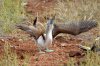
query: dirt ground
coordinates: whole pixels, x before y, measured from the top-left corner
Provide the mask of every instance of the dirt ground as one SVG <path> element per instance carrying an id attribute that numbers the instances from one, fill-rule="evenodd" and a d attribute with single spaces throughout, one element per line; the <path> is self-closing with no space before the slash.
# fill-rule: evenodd
<path id="1" fill-rule="evenodd" d="M 30 66 L 64 66 L 68 61 L 69 57 L 72 57 L 77 59 L 76 62 L 82 61 L 81 60 L 84 56 L 85 54 L 82 49 L 79 48 L 78 45 L 79 44 L 86 42 L 91 45 L 94 42 L 92 41 L 98 34 L 99 29 L 97 28 L 95 28 L 87 32 L 85 32 L 81 34 L 76 36 L 71 36 L 73 35 L 66 34 L 62 36 L 63 35 L 60 35 L 55 38 L 54 39 L 52 46 L 49 47 L 55 51 L 53 52 L 43 54 L 39 54 L 38 52 L 38 48 L 37 48 L 36 44 L 33 39 L 29 37 L 26 41 L 25 39 L 25 41 L 17 37 L 9 36 L 0 37 L 0 53 L 1 55 L 4 51 L 4 45 L 6 42 L 10 43 L 10 46 L 12 50 L 15 50 L 20 60 L 23 60 L 24 58 L 23 53 L 27 53 L 30 54 L 29 65 Z M 37 1 L 33 3 L 31 1 L 33 0 L 29 0 L 29 2 L 26 8 L 27 12 L 32 12 L 30 13 L 35 14 L 37 12 L 42 13 L 46 10 L 44 9 L 45 7 L 49 8 L 51 7 L 52 9 L 52 4 L 55 3 L 55 0 L 37 0 Z"/>
<path id="2" fill-rule="evenodd" d="M 26 6 L 25 7 L 25 8 L 27 12 L 28 13 L 32 13 L 30 14 L 36 15 L 38 13 L 40 17 L 40 14 L 47 13 L 45 12 L 50 12 L 51 10 L 51 8 L 52 10 L 55 5 L 55 2 L 58 0 L 28 0 L 28 2 Z"/>
<path id="3" fill-rule="evenodd" d="M 25 59 L 24 56 L 25 53 L 30 55 L 29 62 L 29 66 L 60 66 L 60 65 L 62 66 L 66 64 L 70 56 L 71 57 L 77 59 L 76 62 L 82 61 L 81 60 L 85 55 L 85 54 L 82 49 L 81 50 L 78 46 L 78 44 L 81 44 L 83 42 L 90 42 L 91 40 L 90 46 L 92 42 L 93 44 L 92 38 L 93 40 L 93 37 L 97 35 L 97 33 L 98 29 L 96 28 L 93 29 L 87 32 L 81 34 L 77 36 L 73 36 L 66 34 L 62 36 L 62 35 L 57 36 L 54 40 L 52 46 L 50 48 L 54 50 L 54 52 L 47 53 L 41 54 L 38 52 L 38 48 L 37 48 L 36 44 L 33 39 L 29 37 L 29 39 L 25 40 L 20 39 L 20 38 L 7 36 L 3 37 L 0 37 L 0 53 L 1 55 L 4 51 L 4 44 L 6 44 L 8 42 L 10 45 L 10 47 L 14 52 L 15 50 L 18 56 L 18 60 L 19 58 L 22 62 Z M 87 37 L 90 35 L 91 35 L 91 37 Z M 87 38 L 87 40 L 85 39 L 84 41 L 84 38 Z M 84 36 L 86 37 L 81 37 Z"/>

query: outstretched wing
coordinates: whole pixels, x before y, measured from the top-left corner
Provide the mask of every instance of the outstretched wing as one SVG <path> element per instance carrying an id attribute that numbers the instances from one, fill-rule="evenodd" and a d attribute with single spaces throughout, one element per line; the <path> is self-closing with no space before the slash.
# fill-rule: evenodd
<path id="1" fill-rule="evenodd" d="M 86 19 L 85 21 L 73 22 L 68 23 L 54 24 L 53 35 L 53 37 L 55 37 L 60 33 L 65 33 L 73 35 L 77 35 L 83 32 L 85 32 L 95 27 L 97 27 L 98 23 L 97 25 L 97 22 L 89 20 L 87 21 Z"/>
<path id="2" fill-rule="evenodd" d="M 24 25 L 25 24 L 17 25 L 17 28 L 22 30 L 28 33 L 29 35 L 30 33 L 30 36 L 35 38 L 36 39 L 43 34 L 44 34 L 45 30 L 43 25 L 39 23 L 37 23 L 37 16 L 34 21 L 32 26 Z"/>

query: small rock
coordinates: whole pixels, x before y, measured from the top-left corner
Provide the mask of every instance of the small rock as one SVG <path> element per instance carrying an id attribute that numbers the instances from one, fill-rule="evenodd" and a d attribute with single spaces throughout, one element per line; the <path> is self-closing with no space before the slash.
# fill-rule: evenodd
<path id="1" fill-rule="evenodd" d="M 85 55 L 81 52 L 79 51 L 70 51 L 69 54 L 70 57 L 81 56 Z"/>
<path id="2" fill-rule="evenodd" d="M 21 39 L 19 39 L 19 41 L 24 41 Z"/>
<path id="3" fill-rule="evenodd" d="M 67 44 L 65 43 L 61 43 L 62 48 L 63 47 L 67 46 Z"/>
<path id="4" fill-rule="evenodd" d="M 84 45 L 79 45 L 80 48 L 84 50 L 88 50 L 86 51 L 91 50 L 91 47 L 83 46 Z"/>
<path id="5" fill-rule="evenodd" d="M 2 39 L 0 40 L 4 42 L 6 40 Z"/>

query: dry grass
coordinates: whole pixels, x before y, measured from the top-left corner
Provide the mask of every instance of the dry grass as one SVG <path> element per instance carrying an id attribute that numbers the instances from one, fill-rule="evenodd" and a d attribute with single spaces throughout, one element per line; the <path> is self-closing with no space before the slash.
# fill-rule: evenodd
<path id="1" fill-rule="evenodd" d="M 81 1 L 77 0 L 65 0 L 67 1 L 62 0 L 58 0 L 58 2 L 55 7 L 54 10 L 55 8 L 55 13 L 57 14 L 57 18 L 58 18 L 65 22 L 70 21 L 86 20 L 91 20 L 89 19 L 96 20 L 98 23 L 100 21 L 99 17 L 100 15 L 100 10 L 99 12 L 100 8 L 100 4 L 99 0 L 87 0 L 89 1 L 85 0 L 79 0 Z"/>
<path id="2" fill-rule="evenodd" d="M 91 52 L 88 51 L 85 57 L 83 58 L 85 59 L 81 59 L 83 60 L 76 63 L 75 59 L 74 58 L 70 58 L 66 65 L 67 66 L 78 66 L 76 65 L 83 66 L 99 66 L 100 64 L 99 60 L 100 61 L 99 59 L 100 57 L 98 54 Z"/>
<path id="3" fill-rule="evenodd" d="M 26 53 L 24 54 L 23 55 L 24 59 L 22 64 L 21 61 L 18 57 L 16 53 L 16 51 L 12 50 L 11 49 L 11 44 L 7 41 L 6 40 L 4 47 L 4 51 L 3 55 L 0 59 L 0 66 L 20 66 L 18 65 L 23 66 L 28 66 L 29 59 L 30 55 Z"/>

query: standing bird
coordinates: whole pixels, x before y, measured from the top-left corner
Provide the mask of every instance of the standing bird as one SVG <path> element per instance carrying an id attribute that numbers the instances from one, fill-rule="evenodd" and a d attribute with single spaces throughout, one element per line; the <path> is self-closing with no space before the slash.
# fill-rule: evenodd
<path id="1" fill-rule="evenodd" d="M 40 52 L 42 53 L 42 48 L 43 48 L 47 49 L 44 51 L 48 52 L 52 52 L 54 50 L 49 50 L 48 48 L 49 44 L 52 44 L 52 38 L 56 37 L 57 35 L 61 33 L 65 33 L 73 35 L 77 35 L 83 32 L 85 32 L 97 26 L 97 22 L 89 20 L 82 21 L 76 22 L 63 23 L 59 24 L 55 23 L 55 25 L 53 22 L 54 18 L 49 19 L 47 23 L 47 27 L 45 31 L 43 24 L 42 26 L 42 24 L 37 22 L 37 16 L 34 21 L 33 26 L 23 25 L 17 25 L 18 28 L 22 30 L 28 32 L 26 33 L 30 34 L 30 36 L 35 38 L 36 41 Z M 45 33 L 46 31 L 46 35 Z"/>
<path id="2" fill-rule="evenodd" d="M 53 50 L 48 49 L 48 47 L 50 44 L 52 44 L 52 30 L 53 30 L 53 26 L 54 26 L 53 20 L 54 20 L 54 17 L 52 18 L 47 21 L 47 27 L 46 27 L 46 32 L 45 32 L 45 29 L 43 28 L 43 25 L 39 23 L 39 24 L 37 23 L 37 17 L 35 19 L 33 24 L 33 26 L 28 26 L 28 25 L 17 25 L 18 29 L 20 29 L 27 32 L 28 34 L 30 34 L 31 37 L 34 37 L 37 43 L 39 50 L 40 53 L 45 53 L 42 51 L 42 49 L 45 49 L 46 52 L 53 52 Z M 45 34 L 46 33 L 46 34 Z"/>
<path id="3" fill-rule="evenodd" d="M 42 51 L 42 48 L 44 48 L 46 52 L 53 52 L 55 50 L 52 50 L 48 49 L 49 45 L 52 44 L 53 39 L 52 35 L 52 31 L 54 26 L 53 24 L 55 24 L 53 22 L 54 18 L 52 18 L 47 21 L 46 30 L 45 34 L 41 35 L 37 40 L 38 48 L 39 46 L 40 53 L 42 53 L 41 49 Z"/>

